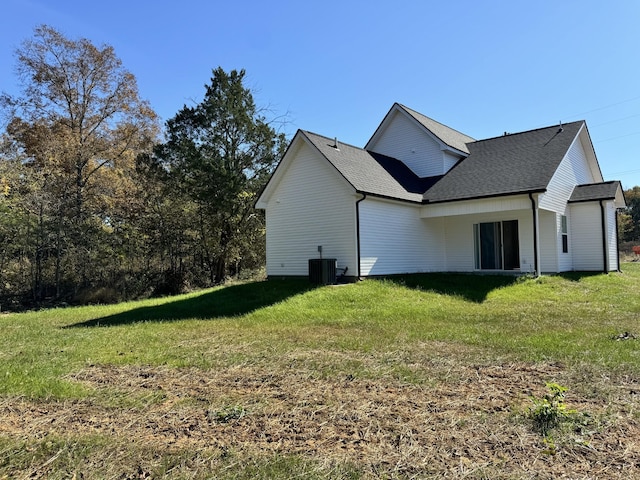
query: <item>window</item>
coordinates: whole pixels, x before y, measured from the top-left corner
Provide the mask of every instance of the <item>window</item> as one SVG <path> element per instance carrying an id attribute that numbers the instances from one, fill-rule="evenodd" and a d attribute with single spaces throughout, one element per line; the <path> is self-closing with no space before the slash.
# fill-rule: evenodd
<path id="1" fill-rule="evenodd" d="M 520 268 L 519 251 L 518 220 L 493 222 L 474 224 L 474 242 L 475 268 L 485 270 L 512 270 Z"/>
<path id="2" fill-rule="evenodd" d="M 564 253 L 568 253 L 568 237 L 567 218 L 564 214 L 561 218 L 561 223 L 562 245 L 562 252 Z"/>

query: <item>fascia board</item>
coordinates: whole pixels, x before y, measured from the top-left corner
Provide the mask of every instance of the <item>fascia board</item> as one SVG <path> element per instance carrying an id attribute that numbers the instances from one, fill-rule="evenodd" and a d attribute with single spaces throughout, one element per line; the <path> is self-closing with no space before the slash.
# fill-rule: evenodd
<path id="1" fill-rule="evenodd" d="M 594 178 L 594 183 L 604 182 L 605 181 L 596 155 L 586 122 L 584 122 L 580 129 L 577 136 L 581 142 L 589 163 L 589 167 Z M 571 147 L 573 146 L 573 142 Z"/>
<path id="2" fill-rule="evenodd" d="M 378 139 L 382 134 L 386 127 L 386 125 L 394 112 L 402 110 L 398 103 L 394 103 L 390 110 L 387 113 L 369 140 L 366 144 L 364 148 L 366 150 L 373 150 L 372 146 L 376 143 Z M 411 119 L 414 121 L 416 119 Z"/>
<path id="3" fill-rule="evenodd" d="M 419 129 L 429 135 L 438 145 L 441 151 L 449 152 L 461 157 L 467 157 L 469 154 L 453 147 L 445 143 L 436 135 L 432 132 L 409 113 L 400 105 L 397 103 L 394 104 L 376 130 L 373 135 L 364 147 L 365 150 L 375 151 L 374 146 L 378 139 L 383 133 L 395 112 L 399 112 L 412 123 L 416 125 Z"/>

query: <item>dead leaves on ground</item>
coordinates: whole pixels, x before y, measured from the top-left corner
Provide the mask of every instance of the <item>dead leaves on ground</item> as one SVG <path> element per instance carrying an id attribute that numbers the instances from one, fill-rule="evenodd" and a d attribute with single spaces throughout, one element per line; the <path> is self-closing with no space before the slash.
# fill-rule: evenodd
<path id="1" fill-rule="evenodd" d="M 71 379 L 95 389 L 96 396 L 83 400 L 60 402 L 36 402 L 23 399 L 5 399 L 0 405 L 0 435 L 41 440 L 49 435 L 73 438 L 85 435 L 97 435 L 126 441 L 160 452 L 206 449 L 245 451 L 253 455 L 290 454 L 316 460 L 353 464 L 370 476 L 420 477 L 430 475 L 463 477 L 481 473 L 492 477 L 531 478 L 531 472 L 543 473 L 542 478 L 585 474 L 592 478 L 640 475 L 640 426 L 636 413 L 638 401 L 633 392 L 637 385 L 610 387 L 620 395 L 606 398 L 581 398 L 570 393 L 566 403 L 598 420 L 597 424 L 562 435 L 552 456 L 540 436 L 532 430 L 523 413 L 530 403 L 530 396 L 543 393 L 545 382 L 567 376 L 561 366 L 549 364 L 464 365 L 452 363 L 421 365 L 429 380 L 414 384 L 391 378 L 359 378 L 355 374 L 321 378 L 293 368 L 273 371 L 263 366 L 240 366 L 219 371 L 143 366 L 93 365 L 74 374 Z M 124 400 L 111 405 L 102 401 L 112 393 Z"/>

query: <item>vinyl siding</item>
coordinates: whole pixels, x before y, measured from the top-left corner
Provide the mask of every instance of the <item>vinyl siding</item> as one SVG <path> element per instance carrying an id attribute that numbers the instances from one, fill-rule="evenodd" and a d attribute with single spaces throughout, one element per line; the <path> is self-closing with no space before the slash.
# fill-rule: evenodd
<path id="1" fill-rule="evenodd" d="M 597 180 L 593 178 L 589 167 L 587 158 L 579 134 L 556 171 L 548 185 L 547 192 L 541 195 L 539 205 L 540 208 L 563 214 L 565 213 L 567 202 L 576 185 L 592 183 Z"/>
<path id="2" fill-rule="evenodd" d="M 571 240 L 572 235 L 571 230 L 571 218 L 569 210 L 567 213 L 567 231 L 569 244 L 567 253 L 562 252 L 562 215 L 547 211 L 539 210 L 540 239 L 541 271 L 544 273 L 556 273 L 574 270 L 573 262 Z"/>
<path id="3" fill-rule="evenodd" d="M 419 177 L 429 177 L 443 174 L 456 163 L 457 159 L 450 155 L 445 159 L 445 154 L 437 141 L 403 113 L 395 112 L 392 120 L 381 136 L 371 148 L 373 151 L 401 160 Z"/>
<path id="4" fill-rule="evenodd" d="M 405 273 L 414 273 L 438 270 L 443 269 L 443 247 L 441 221 L 428 221 L 420 219 L 420 207 L 369 198 L 360 203 L 361 276 Z"/>
<path id="5" fill-rule="evenodd" d="M 463 215 L 445 218 L 446 271 L 467 272 L 475 272 L 473 225 L 477 223 L 514 220 L 518 221 L 520 263 L 520 271 L 527 272 L 534 270 L 533 239 L 533 231 L 531 210 L 514 210 L 514 211 L 487 213 L 472 215 Z"/>
<path id="6" fill-rule="evenodd" d="M 357 198 L 353 190 L 331 165 L 308 145 L 304 143 L 284 172 L 281 180 L 270 197 L 266 210 L 267 236 L 267 276 L 308 276 L 308 259 L 319 257 L 317 246 L 323 246 L 322 258 L 337 258 L 340 269 L 347 266 L 351 275 L 357 271 L 356 252 L 355 202 Z"/>
<path id="7" fill-rule="evenodd" d="M 439 272 L 447 270 L 446 263 L 447 250 L 445 228 L 445 218 L 435 218 L 433 219 L 422 219 L 428 230 L 430 242 L 427 248 L 427 271 L 435 271 Z"/>
<path id="8" fill-rule="evenodd" d="M 445 230 L 446 260 L 445 271 L 460 272 L 470 272 L 474 271 L 474 250 L 473 227 L 474 221 L 472 217 L 467 216 L 445 218 Z"/>
<path id="9" fill-rule="evenodd" d="M 589 202 L 570 205 L 570 250 L 572 253 L 573 265 L 573 269 L 579 271 L 594 271 L 603 270 L 603 253 L 600 206 L 598 202 Z"/>
<path id="10" fill-rule="evenodd" d="M 618 260 L 617 237 L 616 208 L 613 201 L 608 201 L 605 205 L 606 219 L 608 239 L 607 238 L 609 261 L 608 263 L 609 271 L 615 271 L 619 269 Z"/>
<path id="11" fill-rule="evenodd" d="M 461 158 L 448 152 L 444 152 L 443 174 L 444 173 L 445 173 L 455 166 Z"/>

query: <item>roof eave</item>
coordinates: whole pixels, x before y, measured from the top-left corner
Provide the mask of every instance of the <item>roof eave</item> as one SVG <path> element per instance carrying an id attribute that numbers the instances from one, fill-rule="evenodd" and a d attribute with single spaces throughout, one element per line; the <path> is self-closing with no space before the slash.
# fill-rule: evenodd
<path id="1" fill-rule="evenodd" d="M 511 196 L 534 194 L 544 193 L 548 190 L 545 188 L 541 188 L 537 189 L 533 189 L 514 192 L 507 192 L 495 194 L 491 194 L 481 195 L 459 198 L 441 200 L 437 200 L 431 201 L 427 199 L 423 200 L 423 205 L 433 205 L 438 204 L 458 202 L 465 201 L 470 201 Z"/>
<path id="2" fill-rule="evenodd" d="M 417 205 L 422 205 L 425 203 L 420 200 L 414 200 L 387 195 L 382 194 L 363 190 L 356 190 L 356 193 L 370 197 L 380 198 L 380 199 L 396 201 L 404 203 L 409 203 Z"/>
<path id="3" fill-rule="evenodd" d="M 287 158 L 290 151 L 294 148 L 294 144 L 298 143 L 298 138 L 302 135 L 302 131 L 299 128 L 287 147 L 282 157 L 274 169 L 269 178 L 269 179 L 262 189 L 255 202 L 254 203 L 254 208 L 263 210 L 266 209 L 268 203 L 268 199 L 275 184 L 279 182 L 280 173 L 283 167 L 281 167 Z"/>
<path id="4" fill-rule="evenodd" d="M 610 184 L 615 185 L 615 191 L 613 194 L 583 198 L 573 199 L 569 199 L 567 203 L 572 204 L 592 202 L 605 201 L 613 201 L 616 208 L 624 208 L 627 206 L 626 199 L 624 195 L 624 191 L 622 188 L 621 182 L 617 180 L 603 182 L 599 182 L 605 184 L 607 183 Z M 577 187 L 583 187 L 591 185 L 599 185 L 597 184 L 588 184 L 586 185 L 580 185 Z"/>
<path id="5" fill-rule="evenodd" d="M 463 151 L 449 145 L 443 144 L 445 146 L 440 149 L 443 151 L 454 154 L 455 155 L 461 157 L 467 157 L 471 154 L 468 152 Z"/>
<path id="6" fill-rule="evenodd" d="M 383 129 L 383 126 L 394 111 L 400 110 L 400 106 L 396 101 L 386 114 L 382 121 L 379 124 L 373 134 L 364 146 L 364 150 L 370 150 L 370 145 L 375 142 L 375 140 Z"/>
<path id="7" fill-rule="evenodd" d="M 372 150 L 371 144 L 374 144 L 380 134 L 384 131 L 384 127 L 388 120 L 394 112 L 400 112 L 408 119 L 424 131 L 429 134 L 430 137 L 438 143 L 442 151 L 446 151 L 461 157 L 467 157 L 470 152 L 462 150 L 443 141 L 440 137 L 430 130 L 413 116 L 406 107 L 396 102 L 395 102 L 376 129 L 374 133 L 364 147 L 365 150 Z"/>
<path id="8" fill-rule="evenodd" d="M 574 200 L 570 200 L 566 203 L 572 204 L 585 203 L 591 202 L 606 201 L 615 201 L 615 197 L 599 197 L 597 198 L 589 198 Z"/>
<path id="9" fill-rule="evenodd" d="M 577 136 L 583 143 L 583 145 L 589 166 L 595 179 L 599 177 L 602 182 L 605 182 L 604 177 L 599 163 L 597 157 L 595 150 L 593 146 L 593 142 L 590 135 L 586 121 L 582 120 L 582 125 L 579 131 Z"/>

